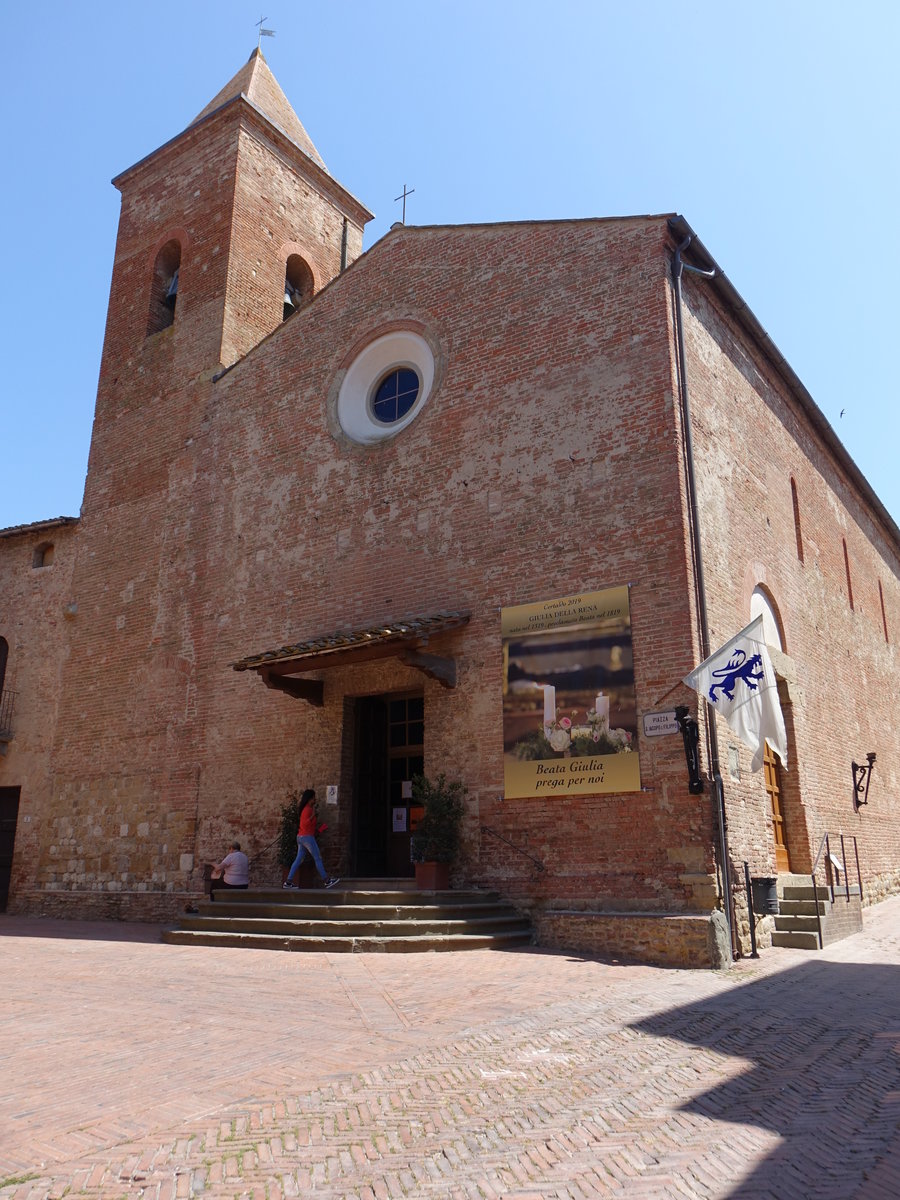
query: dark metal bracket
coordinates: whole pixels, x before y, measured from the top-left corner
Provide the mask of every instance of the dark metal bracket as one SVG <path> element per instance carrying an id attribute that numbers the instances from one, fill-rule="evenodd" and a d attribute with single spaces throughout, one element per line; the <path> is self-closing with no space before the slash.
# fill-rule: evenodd
<path id="1" fill-rule="evenodd" d="M 859 810 L 862 805 L 867 804 L 872 771 L 876 760 L 876 755 L 873 751 L 866 754 L 867 765 L 861 765 L 853 761 L 852 765 L 854 794 L 853 798 L 855 811 Z"/>
<path id="2" fill-rule="evenodd" d="M 689 715 L 689 708 L 685 706 L 676 706 L 675 711 L 676 719 L 682 735 L 689 780 L 689 794 L 701 794 L 704 790 L 704 785 L 700 772 L 699 749 L 699 726 L 697 720 Z"/>
<path id="3" fill-rule="evenodd" d="M 401 661 L 407 665 L 421 671 L 427 676 L 438 681 L 445 688 L 455 688 L 457 681 L 457 664 L 454 658 L 439 656 L 416 650 L 409 650 L 401 656 Z"/>
<path id="4" fill-rule="evenodd" d="M 317 707 L 324 707 L 324 683 L 319 680 L 303 679 L 291 676 L 275 675 L 267 671 L 260 671 L 260 675 L 267 687 L 279 691 L 296 699 L 302 699 Z"/>

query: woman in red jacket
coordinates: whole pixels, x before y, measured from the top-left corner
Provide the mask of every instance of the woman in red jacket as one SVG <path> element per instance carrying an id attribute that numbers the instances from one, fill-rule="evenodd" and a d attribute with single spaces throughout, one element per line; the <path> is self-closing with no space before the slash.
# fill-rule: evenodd
<path id="1" fill-rule="evenodd" d="M 299 825 L 297 838 L 298 850 L 296 857 L 283 884 L 284 889 L 298 887 L 293 881 L 300 865 L 308 853 L 311 857 L 326 888 L 332 888 L 340 881 L 338 877 L 329 877 L 323 865 L 320 851 L 316 839 L 317 823 L 315 803 L 316 795 L 314 789 L 306 789 L 302 794 L 298 811 L 299 815 Z"/>

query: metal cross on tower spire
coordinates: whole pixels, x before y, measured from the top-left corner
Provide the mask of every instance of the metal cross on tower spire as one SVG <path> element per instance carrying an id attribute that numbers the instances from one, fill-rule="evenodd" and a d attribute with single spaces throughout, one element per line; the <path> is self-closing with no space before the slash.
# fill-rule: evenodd
<path id="1" fill-rule="evenodd" d="M 275 36 L 276 31 L 263 28 L 264 22 L 269 18 L 265 17 L 261 17 L 259 21 L 255 23 L 258 27 L 259 31 L 258 38 L 257 49 L 260 49 L 261 38 L 264 36 L 270 37 Z"/>

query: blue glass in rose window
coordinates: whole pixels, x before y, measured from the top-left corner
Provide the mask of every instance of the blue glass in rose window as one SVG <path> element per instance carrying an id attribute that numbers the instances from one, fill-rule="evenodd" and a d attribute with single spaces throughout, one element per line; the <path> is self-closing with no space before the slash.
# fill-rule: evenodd
<path id="1" fill-rule="evenodd" d="M 399 368 L 387 375 L 378 386 L 372 401 L 373 415 L 380 423 L 389 424 L 396 422 L 406 415 L 415 403 L 419 389 L 419 378 L 415 371 L 408 368 Z"/>

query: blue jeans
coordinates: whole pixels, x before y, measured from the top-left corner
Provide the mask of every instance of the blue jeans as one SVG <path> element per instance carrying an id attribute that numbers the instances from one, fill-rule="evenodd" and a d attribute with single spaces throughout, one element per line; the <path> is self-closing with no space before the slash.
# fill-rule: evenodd
<path id="1" fill-rule="evenodd" d="M 308 853 L 312 858 L 318 872 L 324 882 L 328 877 L 323 865 L 321 855 L 315 837 L 310 835 L 302 836 L 297 835 L 298 853 L 288 873 L 287 882 L 292 882 L 299 867 Z"/>

